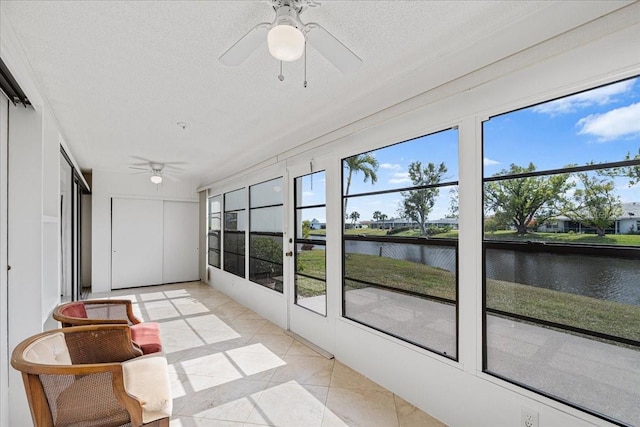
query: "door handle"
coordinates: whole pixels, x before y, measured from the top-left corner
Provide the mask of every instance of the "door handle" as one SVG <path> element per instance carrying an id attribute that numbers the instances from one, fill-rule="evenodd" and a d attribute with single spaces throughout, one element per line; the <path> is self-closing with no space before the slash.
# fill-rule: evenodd
<path id="1" fill-rule="evenodd" d="M 290 257 L 294 256 L 293 255 L 293 252 L 291 251 L 289 251 L 285 253 L 285 256 Z"/>

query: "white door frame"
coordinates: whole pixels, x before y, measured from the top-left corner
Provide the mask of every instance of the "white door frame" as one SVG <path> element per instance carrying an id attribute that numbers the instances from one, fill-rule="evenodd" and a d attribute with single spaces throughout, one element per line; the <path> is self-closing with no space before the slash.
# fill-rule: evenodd
<path id="1" fill-rule="evenodd" d="M 8 331 L 8 276 L 7 272 L 8 264 L 8 203 L 8 121 L 9 101 L 0 92 L 0 320 L 0 425 L 8 425 L 9 420 L 8 413 L 9 363 L 8 356 L 9 352 Z"/>
<path id="2" fill-rule="evenodd" d="M 336 298 L 340 292 L 339 286 L 336 281 L 331 282 L 328 270 L 327 273 L 326 315 L 322 315 L 302 306 L 295 304 L 295 268 L 294 257 L 287 257 L 288 261 L 286 265 L 288 284 L 287 300 L 288 320 L 288 330 L 316 345 L 332 355 L 335 347 L 335 322 L 340 310 L 335 304 Z M 296 251 L 294 239 L 296 234 L 295 213 L 295 178 L 325 170 L 325 182 L 314 182 L 314 186 L 321 185 L 325 187 L 325 203 L 329 202 L 330 175 L 336 172 L 329 170 L 327 162 L 315 162 L 311 165 L 307 163 L 299 166 L 288 166 L 287 171 L 288 201 L 287 205 L 287 229 L 285 245 L 285 252 L 292 252 Z M 329 234 L 327 234 L 326 259 L 327 270 L 330 262 L 331 252 L 335 250 L 335 245 L 330 247 Z M 327 233 L 330 231 L 329 227 L 333 226 L 327 217 Z M 329 206 L 327 206 L 325 215 L 329 216 Z"/>

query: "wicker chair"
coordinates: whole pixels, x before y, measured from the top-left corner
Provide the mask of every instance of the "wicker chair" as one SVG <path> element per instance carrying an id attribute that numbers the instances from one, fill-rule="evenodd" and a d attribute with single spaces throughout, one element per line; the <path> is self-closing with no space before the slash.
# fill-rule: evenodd
<path id="1" fill-rule="evenodd" d="M 96 324 L 128 324 L 131 328 L 132 339 L 142 350 L 144 354 L 160 352 L 162 348 L 158 322 L 143 322 L 134 315 L 131 301 L 124 299 L 120 300 L 114 299 L 99 299 L 97 300 L 90 300 L 70 302 L 59 305 L 53 312 L 54 319 L 60 322 L 63 327 Z"/>
<path id="2" fill-rule="evenodd" d="M 24 340 L 13 351 L 11 364 L 16 370 L 21 371 L 34 425 L 38 427 L 61 427 L 80 426 L 84 427 L 149 426 L 169 426 L 172 404 L 166 357 L 161 353 L 142 356 L 140 350 L 132 345 L 128 325 L 89 325 L 47 331 Z"/>

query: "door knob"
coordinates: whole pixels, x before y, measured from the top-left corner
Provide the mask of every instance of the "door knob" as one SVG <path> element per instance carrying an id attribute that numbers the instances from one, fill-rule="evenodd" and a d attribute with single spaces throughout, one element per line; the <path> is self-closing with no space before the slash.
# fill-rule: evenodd
<path id="1" fill-rule="evenodd" d="M 284 254 L 288 257 L 289 257 L 293 256 L 293 252 L 291 251 L 289 251 Z"/>

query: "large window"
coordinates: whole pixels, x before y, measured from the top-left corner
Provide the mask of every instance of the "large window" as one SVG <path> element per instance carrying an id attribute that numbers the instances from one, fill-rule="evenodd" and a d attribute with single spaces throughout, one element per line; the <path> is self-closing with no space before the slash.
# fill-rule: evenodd
<path id="1" fill-rule="evenodd" d="M 215 196 L 209 197 L 208 202 L 208 264 L 214 267 L 220 268 L 221 254 L 220 248 L 221 238 L 221 204 L 222 198 L 220 194 Z"/>
<path id="2" fill-rule="evenodd" d="M 241 277 L 245 278 L 245 254 L 246 214 L 245 210 L 246 202 L 246 188 L 241 188 L 224 194 L 224 220 L 223 249 L 224 255 L 223 259 L 224 265 L 224 270 Z"/>
<path id="3" fill-rule="evenodd" d="M 453 359 L 457 359 L 457 217 L 458 129 L 451 129 L 351 157 L 343 160 L 343 240 L 344 250 L 343 313 L 345 317 Z"/>
<path id="4" fill-rule="evenodd" d="M 295 304 L 326 316 L 326 215 L 325 172 L 321 171 L 295 178 L 295 222 L 296 226 L 295 243 Z"/>
<path id="5" fill-rule="evenodd" d="M 281 293 L 283 293 L 283 178 L 277 178 L 266 182 L 250 186 L 250 224 L 249 279 L 254 282 Z"/>
<path id="6" fill-rule="evenodd" d="M 640 234 L 636 226 L 640 213 L 640 81 L 631 79 L 492 118 L 483 124 L 484 180 L 484 371 L 623 425 L 638 425 L 640 417 Z"/>

